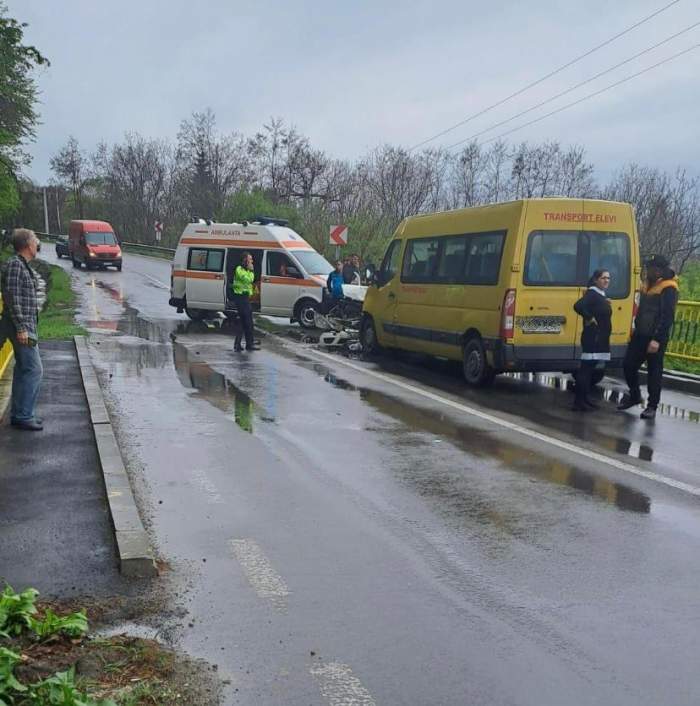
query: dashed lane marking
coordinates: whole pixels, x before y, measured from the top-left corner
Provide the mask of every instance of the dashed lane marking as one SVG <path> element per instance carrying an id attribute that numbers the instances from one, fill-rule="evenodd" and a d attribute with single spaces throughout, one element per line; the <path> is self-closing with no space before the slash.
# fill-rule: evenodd
<path id="1" fill-rule="evenodd" d="M 310 673 L 318 683 L 322 695 L 331 706 L 376 706 L 376 702 L 360 681 L 353 673 L 349 666 L 341 663 L 326 663 L 310 667 Z"/>
<path id="2" fill-rule="evenodd" d="M 352 369 L 360 373 L 393 385 L 415 394 L 455 409 L 522 435 L 549 445 L 634 475 L 684 492 L 700 498 L 700 487 L 695 486 L 654 472 L 645 470 L 619 460 L 536 431 L 498 417 L 462 403 L 457 402 L 379 372 L 355 364 L 351 362 L 307 347 L 307 352 L 315 356 Z"/>
<path id="3" fill-rule="evenodd" d="M 285 608 L 286 599 L 290 592 L 287 586 L 281 577 L 274 569 L 261 547 L 253 539 L 234 539 L 229 541 L 233 552 L 242 567 L 247 578 L 252 587 L 259 597 L 270 601 L 278 608 Z"/>

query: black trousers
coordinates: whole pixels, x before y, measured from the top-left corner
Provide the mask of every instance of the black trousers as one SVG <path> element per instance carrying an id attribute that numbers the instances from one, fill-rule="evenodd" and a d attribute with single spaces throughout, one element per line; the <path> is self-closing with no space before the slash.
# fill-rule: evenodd
<path id="1" fill-rule="evenodd" d="M 666 347 L 665 343 L 661 344 L 658 352 L 653 354 L 647 353 L 648 344 L 652 339 L 647 336 L 633 335 L 627 349 L 623 365 L 625 377 L 632 397 L 640 397 L 639 369 L 646 360 L 647 369 L 648 407 L 657 408 L 660 400 L 664 360 L 664 355 Z"/>
<path id="2" fill-rule="evenodd" d="M 575 384 L 575 398 L 577 402 L 583 403 L 586 399 L 591 389 L 592 375 L 597 365 L 598 361 L 594 360 L 582 360 L 579 370 L 577 372 Z"/>
<path id="3" fill-rule="evenodd" d="M 233 294 L 233 298 L 239 317 L 239 325 L 236 332 L 235 345 L 240 347 L 242 336 L 245 335 L 247 349 L 252 349 L 254 344 L 254 333 L 253 316 L 248 294 Z"/>

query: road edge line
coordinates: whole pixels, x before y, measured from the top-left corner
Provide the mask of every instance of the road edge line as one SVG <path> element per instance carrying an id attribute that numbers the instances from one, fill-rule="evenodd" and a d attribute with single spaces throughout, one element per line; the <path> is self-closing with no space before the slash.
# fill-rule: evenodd
<path id="1" fill-rule="evenodd" d="M 579 447 L 574 443 L 557 438 L 504 419 L 492 414 L 441 396 L 412 384 L 398 380 L 387 374 L 367 369 L 327 353 L 309 348 L 307 352 L 324 360 L 334 362 L 387 383 L 393 384 L 410 392 L 469 414 L 475 417 L 530 438 L 588 459 L 595 460 L 617 469 L 659 484 L 676 489 L 696 497 L 700 497 L 700 487 L 642 469 L 599 452 Z M 279 336 L 276 336 L 283 341 L 289 343 Z"/>
<path id="2" fill-rule="evenodd" d="M 144 578 L 156 576 L 158 572 L 149 538 L 141 520 L 116 437 L 106 407 L 103 394 L 89 352 L 85 336 L 73 336 L 84 390 L 89 408 L 91 425 L 98 454 L 119 562 L 120 573 L 126 576 Z"/>

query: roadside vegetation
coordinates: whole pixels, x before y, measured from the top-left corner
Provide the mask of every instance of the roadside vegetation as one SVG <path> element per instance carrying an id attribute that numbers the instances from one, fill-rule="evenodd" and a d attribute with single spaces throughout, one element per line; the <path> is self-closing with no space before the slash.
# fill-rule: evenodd
<path id="1" fill-rule="evenodd" d="M 51 340 L 67 340 L 76 335 L 85 335 L 86 331 L 75 323 L 75 316 L 76 296 L 71 287 L 70 275 L 59 266 L 49 265 L 40 261 L 36 261 L 36 268 L 47 282 L 47 299 L 39 318 L 39 327 L 38 332 L 40 341 Z"/>
<path id="2" fill-rule="evenodd" d="M 156 641 L 120 635 L 112 637 L 90 636 L 86 612 L 82 610 L 62 615 L 49 604 L 37 602 L 38 592 L 31 588 L 17 594 L 7 585 L 0 595 L 0 706 L 178 706 L 209 706 L 218 703 L 218 680 L 210 674 L 202 677 L 201 672 L 209 669 L 207 665 L 190 661 L 165 648 Z"/>

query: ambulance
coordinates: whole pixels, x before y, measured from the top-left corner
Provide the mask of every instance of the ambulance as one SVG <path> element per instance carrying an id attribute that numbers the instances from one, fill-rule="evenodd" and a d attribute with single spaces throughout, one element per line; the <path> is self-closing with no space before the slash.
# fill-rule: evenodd
<path id="1" fill-rule="evenodd" d="M 215 223 L 201 220 L 188 224 L 181 235 L 171 268 L 171 295 L 169 303 L 180 312 L 184 311 L 192 320 L 201 320 L 221 312 L 227 315 L 235 313 L 235 306 L 231 298 L 234 270 L 241 262 L 243 252 L 251 253 L 254 262 L 255 290 L 251 302 L 253 310 L 268 315 L 288 318 L 306 328 L 314 327 L 314 313 L 321 309 L 328 274 L 333 270 L 332 265 L 287 224 L 286 220 L 257 216 L 254 221 L 239 223 Z"/>

